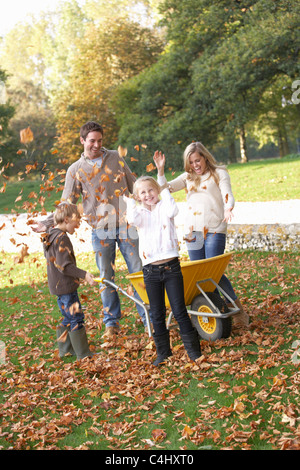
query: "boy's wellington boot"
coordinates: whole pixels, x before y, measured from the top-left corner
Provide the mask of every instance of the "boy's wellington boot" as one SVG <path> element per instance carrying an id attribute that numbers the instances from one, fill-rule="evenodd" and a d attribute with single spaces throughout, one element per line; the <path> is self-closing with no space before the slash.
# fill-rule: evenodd
<path id="1" fill-rule="evenodd" d="M 155 344 L 157 352 L 157 357 L 153 364 L 157 366 L 163 363 L 166 359 L 172 355 L 172 352 L 170 346 L 170 342 L 169 331 L 168 329 L 165 333 L 161 335 L 157 335 L 153 334 L 153 337 Z"/>
<path id="2" fill-rule="evenodd" d="M 74 330 L 69 333 L 72 346 L 78 359 L 82 359 L 86 357 L 92 357 L 93 355 L 89 348 L 85 327 L 82 327 L 82 328 Z"/>
<path id="3" fill-rule="evenodd" d="M 75 353 L 71 343 L 69 334 L 70 330 L 70 328 L 63 325 L 61 325 L 56 328 L 57 345 L 58 343 L 59 355 L 60 357 L 64 357 L 67 354 L 75 355 Z"/>
<path id="4" fill-rule="evenodd" d="M 202 356 L 201 350 L 200 343 L 197 331 L 194 328 L 192 331 L 185 334 L 180 334 L 185 348 L 190 359 L 194 361 L 200 357 Z"/>

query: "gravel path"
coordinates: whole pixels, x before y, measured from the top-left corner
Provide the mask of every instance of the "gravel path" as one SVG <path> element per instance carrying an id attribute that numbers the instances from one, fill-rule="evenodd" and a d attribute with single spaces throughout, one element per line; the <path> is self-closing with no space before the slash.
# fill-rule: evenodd
<path id="1" fill-rule="evenodd" d="M 295 200 L 264 202 L 236 202 L 232 224 L 291 224 L 300 223 L 300 199 Z M 27 214 L 21 214 L 16 218 L 10 215 L 0 215 L 0 251 L 12 252 L 15 253 L 20 252 L 23 245 L 27 245 L 29 253 L 42 252 L 42 247 L 39 234 L 34 233 L 28 223 L 28 218 Z M 86 252 L 93 251 L 90 240 L 90 228 L 87 223 L 83 221 L 80 227 L 71 238 L 74 246 L 75 252 Z M 179 213 L 175 220 L 178 227 L 178 234 L 180 240 L 183 235 L 182 227 L 185 211 L 185 203 L 179 203 Z"/>

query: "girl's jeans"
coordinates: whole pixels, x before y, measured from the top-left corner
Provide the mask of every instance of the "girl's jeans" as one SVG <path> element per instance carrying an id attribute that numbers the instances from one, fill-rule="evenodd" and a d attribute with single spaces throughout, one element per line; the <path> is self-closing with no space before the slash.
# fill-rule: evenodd
<path id="1" fill-rule="evenodd" d="M 96 229 L 92 230 L 92 245 L 95 253 L 97 266 L 100 272 L 100 277 L 114 282 L 114 269 L 116 253 L 116 245 L 117 243 L 126 263 L 130 274 L 141 271 L 142 265 L 139 255 L 138 248 L 138 236 L 129 236 L 134 234 L 131 226 L 129 235 L 126 225 L 112 230 Z M 119 321 L 121 317 L 121 313 L 119 296 L 114 288 L 100 284 L 100 290 L 104 313 L 104 322 L 106 327 L 113 326 L 119 326 Z M 138 312 L 145 326 L 146 326 L 146 320 L 143 308 L 136 304 Z M 140 297 L 134 289 L 134 296 L 140 300 Z"/>
<path id="2" fill-rule="evenodd" d="M 78 295 L 77 291 L 70 294 L 64 294 L 57 297 L 57 302 L 63 317 L 62 323 L 65 327 L 70 326 L 71 330 L 75 329 L 79 329 L 83 327 L 84 320 L 84 316 L 81 305 Z"/>
<path id="3" fill-rule="evenodd" d="M 180 332 L 184 334 L 192 331 L 193 328 L 185 306 L 183 278 L 180 265 L 178 258 L 175 259 L 161 265 L 157 265 L 149 264 L 143 267 L 144 280 L 149 301 L 151 313 L 151 318 L 153 325 L 155 335 L 162 335 L 167 331 L 166 324 L 165 289 L 168 296 L 173 314 L 180 328 Z"/>
<path id="4" fill-rule="evenodd" d="M 226 242 L 226 235 L 223 233 L 207 233 L 205 240 L 201 232 L 193 232 L 194 237 L 192 242 L 186 242 L 187 247 L 189 256 L 191 261 L 205 259 L 220 255 L 224 253 Z M 228 278 L 223 274 L 219 282 L 219 286 L 235 301 L 237 297 L 230 282 Z M 203 246 L 199 248 L 199 247 L 203 242 Z M 227 303 L 229 301 L 226 299 Z M 199 242 L 202 240 L 202 243 Z"/>

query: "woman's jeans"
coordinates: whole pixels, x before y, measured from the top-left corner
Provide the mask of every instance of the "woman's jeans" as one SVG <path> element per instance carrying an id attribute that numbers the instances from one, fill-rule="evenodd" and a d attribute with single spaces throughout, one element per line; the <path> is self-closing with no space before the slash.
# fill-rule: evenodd
<path id="1" fill-rule="evenodd" d="M 113 282 L 115 274 L 114 270 L 116 253 L 116 245 L 117 243 L 126 263 L 130 274 L 142 270 L 142 264 L 139 256 L 138 247 L 138 236 L 135 237 L 132 227 L 130 229 L 130 238 L 126 226 L 110 230 L 98 229 L 92 230 L 92 245 L 95 253 L 97 266 L 100 272 L 100 277 L 109 280 Z M 119 326 L 119 321 L 121 317 L 121 312 L 119 296 L 114 288 L 100 283 L 100 290 L 104 313 L 104 322 L 106 327 L 113 326 Z M 145 326 L 146 322 L 145 313 L 142 307 L 136 304 L 138 312 Z M 140 300 L 140 297 L 134 289 L 134 296 Z"/>
<path id="2" fill-rule="evenodd" d="M 65 327 L 70 326 L 70 330 L 82 328 L 84 323 L 84 316 L 81 305 L 78 295 L 77 291 L 70 294 L 64 294 L 57 297 L 57 302 L 63 317 L 62 323 Z"/>
<path id="3" fill-rule="evenodd" d="M 178 323 L 181 333 L 184 334 L 192 331 L 193 328 L 185 306 L 183 278 L 180 265 L 178 258 L 175 259 L 161 265 L 157 265 L 149 264 L 143 267 L 144 280 L 149 301 L 151 313 L 151 318 L 153 325 L 155 336 L 163 335 L 167 330 L 166 325 L 165 289 L 166 290 L 169 300 L 173 315 Z"/>
<path id="4" fill-rule="evenodd" d="M 193 232 L 193 241 L 185 242 L 187 247 L 189 256 L 191 261 L 205 259 L 217 256 L 223 254 L 225 250 L 226 242 L 226 235 L 223 233 L 207 233 L 204 240 L 202 232 Z M 219 286 L 235 301 L 237 297 L 230 282 L 228 278 L 223 274 L 219 282 Z M 201 243 L 201 239 L 203 247 L 200 247 Z M 228 303 L 227 299 L 224 300 Z"/>

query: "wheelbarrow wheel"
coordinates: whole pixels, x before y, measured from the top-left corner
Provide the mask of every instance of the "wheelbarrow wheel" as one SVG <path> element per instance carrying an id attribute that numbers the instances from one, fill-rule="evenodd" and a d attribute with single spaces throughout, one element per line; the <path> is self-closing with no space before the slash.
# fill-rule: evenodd
<path id="1" fill-rule="evenodd" d="M 191 310 L 203 313 L 203 316 L 191 314 L 191 321 L 201 338 L 210 341 L 214 341 L 218 339 L 230 337 L 232 322 L 231 317 L 225 318 L 224 319 L 212 317 L 206 317 L 204 313 L 216 313 L 218 308 L 221 313 L 227 313 L 229 310 L 225 302 L 218 294 L 212 293 L 205 293 L 217 309 L 214 308 L 203 295 L 199 295 L 193 299 L 191 306 Z"/>

